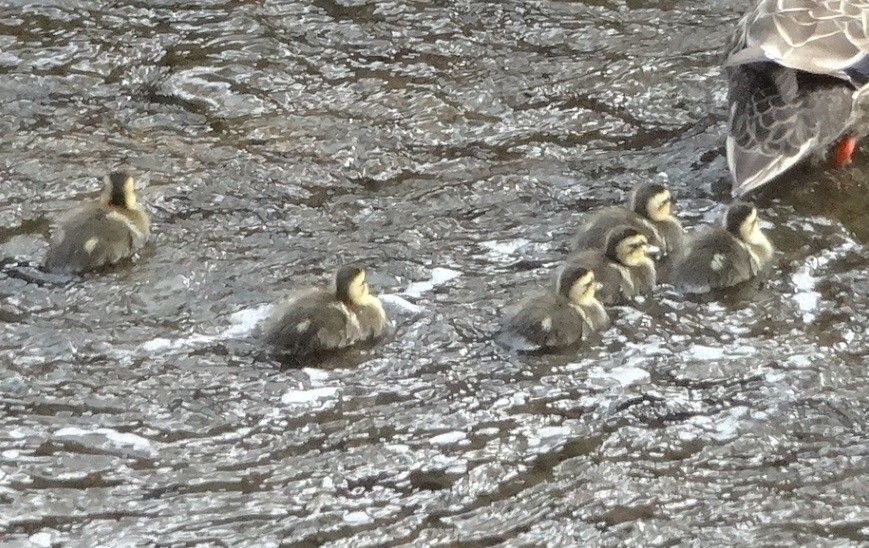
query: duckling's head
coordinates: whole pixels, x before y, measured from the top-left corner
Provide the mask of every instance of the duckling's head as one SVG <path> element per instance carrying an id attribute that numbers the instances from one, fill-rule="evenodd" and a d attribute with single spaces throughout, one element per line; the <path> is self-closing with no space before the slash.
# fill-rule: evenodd
<path id="1" fill-rule="evenodd" d="M 648 254 L 652 249 L 648 242 L 647 236 L 632 227 L 624 226 L 613 228 L 608 234 L 605 247 L 605 255 L 611 260 L 626 266 L 635 266 L 650 261 Z"/>
<path id="2" fill-rule="evenodd" d="M 566 265 L 560 274 L 558 282 L 558 287 L 559 293 L 565 297 L 574 305 L 585 306 L 592 304 L 595 299 L 595 292 L 598 286 L 593 271 L 577 265 Z"/>
<path id="3" fill-rule="evenodd" d="M 135 191 L 135 181 L 127 172 L 121 171 L 114 171 L 105 178 L 105 187 L 102 196 L 102 200 L 104 204 L 129 209 L 134 209 L 137 205 L 137 199 Z"/>
<path id="4" fill-rule="evenodd" d="M 744 242 L 751 244 L 757 244 L 767 240 L 760 230 L 757 210 L 753 204 L 744 202 L 737 202 L 729 207 L 725 217 L 725 229 L 735 237 Z"/>
<path id="5" fill-rule="evenodd" d="M 335 280 L 336 284 L 336 295 L 337 299 L 349 305 L 363 305 L 369 296 L 369 288 L 366 280 L 365 269 L 357 265 L 347 265 L 338 269 Z"/>
<path id="6" fill-rule="evenodd" d="M 634 190 L 631 201 L 631 208 L 635 213 L 653 221 L 660 222 L 668 220 L 673 218 L 673 199 L 670 190 L 664 185 L 656 183 L 646 183 L 639 186 Z"/>

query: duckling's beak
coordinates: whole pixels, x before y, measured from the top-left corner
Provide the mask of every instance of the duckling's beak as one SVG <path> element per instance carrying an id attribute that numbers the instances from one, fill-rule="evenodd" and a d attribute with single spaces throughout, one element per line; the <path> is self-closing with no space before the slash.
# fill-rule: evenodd
<path id="1" fill-rule="evenodd" d="M 653 245 L 648 245 L 646 248 L 646 253 L 651 256 L 655 258 L 659 258 L 661 255 L 662 250 L 658 247 Z"/>
<path id="2" fill-rule="evenodd" d="M 603 284 L 599 282 L 596 282 L 594 285 L 595 290 L 599 290 L 603 288 Z"/>

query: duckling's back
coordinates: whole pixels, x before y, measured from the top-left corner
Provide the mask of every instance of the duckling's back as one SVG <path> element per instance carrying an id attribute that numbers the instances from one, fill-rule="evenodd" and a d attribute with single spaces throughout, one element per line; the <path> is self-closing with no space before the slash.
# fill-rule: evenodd
<path id="1" fill-rule="evenodd" d="M 674 286 L 691 291 L 705 291 L 711 289 L 729 287 L 747 281 L 755 275 L 750 254 L 739 242 L 724 229 L 707 227 L 691 239 L 687 252 L 675 265 L 671 274 L 671 280 Z"/>
<path id="2" fill-rule="evenodd" d="M 88 204 L 75 211 L 63 221 L 49 248 L 45 263 L 46 269 L 53 271 L 73 273 L 94 270 L 117 262 L 130 256 L 143 246 L 149 236 L 149 224 L 147 215 L 137 210 L 124 210 L 92 204 Z"/>
<path id="3" fill-rule="evenodd" d="M 581 314 L 564 299 L 550 291 L 542 291 L 523 300 L 509 316 L 498 338 L 501 343 L 516 350 L 533 350 L 548 348 L 570 347 L 580 342 L 588 328 Z"/>
<path id="4" fill-rule="evenodd" d="M 590 214 L 582 224 L 574 241 L 574 249 L 579 250 L 597 248 L 603 248 L 607 235 L 613 228 L 626 225 L 636 229 L 645 235 L 652 244 L 663 248 L 664 243 L 660 239 L 657 229 L 654 225 L 633 211 L 623 206 L 609 206 Z"/>
<path id="5" fill-rule="evenodd" d="M 360 339 L 360 326 L 355 314 L 348 310 L 346 306 L 335 299 L 333 293 L 318 288 L 302 294 L 286 303 L 274 314 L 266 333 L 266 340 L 289 354 L 300 356 L 347 347 Z"/>

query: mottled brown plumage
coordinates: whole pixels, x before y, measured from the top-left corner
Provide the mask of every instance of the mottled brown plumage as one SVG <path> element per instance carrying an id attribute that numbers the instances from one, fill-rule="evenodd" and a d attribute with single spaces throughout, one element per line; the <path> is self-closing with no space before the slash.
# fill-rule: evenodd
<path id="1" fill-rule="evenodd" d="M 623 303 L 636 296 L 650 293 L 657 283 L 656 268 L 654 262 L 648 255 L 649 250 L 648 239 L 643 232 L 629 226 L 619 226 L 609 231 L 604 249 L 587 249 L 573 253 L 567 259 L 565 264 L 582 267 L 594 271 L 600 285 L 597 293 L 599 301 L 607 305 Z"/>
<path id="2" fill-rule="evenodd" d="M 726 214 L 723 226 L 702 228 L 690 241 L 687 254 L 673 267 L 672 280 L 674 285 L 690 292 L 701 292 L 734 286 L 756 277 L 770 265 L 774 250 L 771 243 L 759 229 L 757 211 L 751 204 L 738 203 L 731 206 Z"/>
<path id="3" fill-rule="evenodd" d="M 556 290 L 541 290 L 520 301 L 518 305 L 507 310 L 505 324 L 498 338 L 504 345 L 517 350 L 533 350 L 572 347 L 588 337 L 591 333 L 605 329 L 609 324 L 609 317 L 601 304 L 595 297 L 597 283 L 593 272 L 581 267 L 567 265 L 559 274 Z"/>
<path id="4" fill-rule="evenodd" d="M 644 183 L 635 188 L 627 205 L 609 206 L 593 212 L 585 216 L 574 242 L 574 250 L 603 248 L 609 231 L 618 226 L 629 226 L 643 233 L 651 245 L 661 248 L 662 256 L 672 257 L 682 248 L 684 235 L 683 228 L 672 212 L 673 202 L 670 191 L 666 186 L 655 183 Z"/>
<path id="5" fill-rule="evenodd" d="M 130 257 L 144 245 L 149 236 L 149 218 L 139 206 L 135 194 L 133 178 L 123 172 L 114 172 L 106 179 L 106 185 L 100 200 L 87 202 L 64 217 L 55 231 L 45 261 L 45 269 L 56 272 L 75 273 L 96 270 Z"/>
<path id="6" fill-rule="evenodd" d="M 734 194 L 742 195 L 768 182 L 807 156 L 822 154 L 843 137 L 861 138 L 869 133 L 869 3 L 864 0 L 761 0 L 742 18 L 733 35 L 726 63 L 729 86 L 730 117 L 726 147 Z"/>
<path id="7" fill-rule="evenodd" d="M 369 293 L 363 268 L 355 266 L 346 266 L 337 270 L 334 287 L 312 289 L 298 294 L 279 305 L 268 322 L 265 331 L 266 340 L 286 353 L 297 356 L 305 356 L 340 349 L 381 336 L 387 324 L 387 318 L 379 300 Z"/>

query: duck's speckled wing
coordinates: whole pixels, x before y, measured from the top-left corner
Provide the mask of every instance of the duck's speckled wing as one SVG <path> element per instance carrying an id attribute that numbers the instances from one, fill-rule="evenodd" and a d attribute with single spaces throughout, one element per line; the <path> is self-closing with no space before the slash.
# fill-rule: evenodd
<path id="1" fill-rule="evenodd" d="M 321 290 L 311 290 L 281 305 L 269 322 L 266 332 L 266 341 L 291 354 L 302 355 L 343 348 L 355 343 L 360 337 L 359 324 L 355 316 L 341 303 L 337 302 L 329 292 Z"/>
<path id="2" fill-rule="evenodd" d="M 599 210 L 585 217 L 575 238 L 573 246 L 574 250 L 599 249 L 604 246 L 608 232 L 614 228 L 624 225 L 630 226 L 642 232 L 653 245 L 663 248 L 664 244 L 660 239 L 656 227 L 634 212 L 622 206 L 611 206 Z"/>
<path id="3" fill-rule="evenodd" d="M 752 278 L 754 274 L 750 253 L 722 228 L 709 228 L 703 230 L 690 241 L 688 253 L 676 264 L 671 275 L 672 284 L 686 290 L 699 292 L 736 285 Z"/>
<path id="4" fill-rule="evenodd" d="M 860 98 L 867 90 L 869 79 L 869 0 L 763 0 L 741 20 L 733 37 L 726 63 L 729 82 L 730 119 L 726 147 L 734 194 L 741 195 L 766 183 L 815 151 L 824 151 L 847 131 L 860 138 L 868 131 L 864 104 Z"/>
<path id="5" fill-rule="evenodd" d="M 522 301 L 515 312 L 509 316 L 498 338 L 505 345 L 518 350 L 533 350 L 547 348 L 569 347 L 581 341 L 586 327 L 582 317 L 565 299 L 550 291 L 542 291 Z"/>
<path id="6" fill-rule="evenodd" d="M 765 61 L 771 61 L 779 65 L 801 71 L 822 75 L 829 75 L 850 80 L 854 77 L 854 68 L 865 67 L 867 53 L 869 49 L 869 0 L 761 0 L 738 24 L 726 65 L 732 66 Z M 862 83 L 866 83 L 865 72 Z"/>
<path id="7" fill-rule="evenodd" d="M 854 123 L 854 90 L 833 78 L 817 76 L 774 65 L 742 65 L 729 70 L 730 86 L 729 92 L 730 114 L 726 151 L 733 182 L 733 194 L 742 195 L 768 182 L 817 150 L 827 150 Z"/>
<path id="8" fill-rule="evenodd" d="M 119 261 L 130 256 L 143 246 L 148 237 L 147 220 L 142 228 L 136 226 L 140 219 L 132 219 L 119 212 L 94 205 L 88 205 L 77 210 L 62 222 L 51 243 L 46 258 L 45 265 L 48 270 L 64 272 L 80 272 L 97 269 Z"/>

